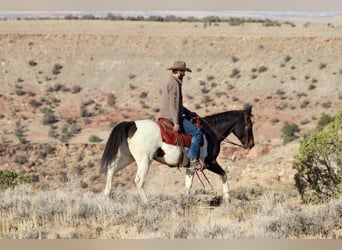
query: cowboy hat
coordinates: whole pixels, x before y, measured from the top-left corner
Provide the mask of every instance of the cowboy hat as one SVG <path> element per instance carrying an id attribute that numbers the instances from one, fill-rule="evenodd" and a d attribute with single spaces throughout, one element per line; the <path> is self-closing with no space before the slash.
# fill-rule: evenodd
<path id="1" fill-rule="evenodd" d="M 190 69 L 186 67 L 186 63 L 182 61 L 175 61 L 173 65 L 173 66 L 170 67 L 166 70 L 184 70 L 190 72 L 192 72 L 191 69 Z"/>

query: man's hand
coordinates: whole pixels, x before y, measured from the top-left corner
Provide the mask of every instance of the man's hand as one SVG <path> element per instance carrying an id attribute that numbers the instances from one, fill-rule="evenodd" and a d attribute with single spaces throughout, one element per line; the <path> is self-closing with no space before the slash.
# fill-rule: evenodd
<path id="1" fill-rule="evenodd" d="M 180 125 L 179 124 L 175 124 L 173 128 L 175 132 L 179 132 L 180 130 Z"/>

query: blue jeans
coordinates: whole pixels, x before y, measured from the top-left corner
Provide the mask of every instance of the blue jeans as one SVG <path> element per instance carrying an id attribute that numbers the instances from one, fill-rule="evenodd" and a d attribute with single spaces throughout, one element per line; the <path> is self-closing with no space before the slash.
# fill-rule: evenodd
<path id="1" fill-rule="evenodd" d="M 188 120 L 184 118 L 181 118 L 181 125 L 184 133 L 185 133 L 192 136 L 191 145 L 188 153 L 188 157 L 198 159 L 200 154 L 200 150 L 202 135 L 202 131 Z"/>

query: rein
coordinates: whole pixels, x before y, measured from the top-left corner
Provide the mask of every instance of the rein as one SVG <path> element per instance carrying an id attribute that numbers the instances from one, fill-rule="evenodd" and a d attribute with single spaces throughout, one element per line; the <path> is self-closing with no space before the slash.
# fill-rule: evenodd
<path id="1" fill-rule="evenodd" d="M 208 125 L 208 126 L 215 134 L 217 136 L 223 140 L 225 142 L 233 145 L 236 146 L 246 149 L 247 149 L 248 137 L 247 139 L 245 145 L 238 144 L 232 141 L 225 137 L 214 128 L 213 126 L 203 119 L 199 117 L 199 119 L 207 125 Z M 248 129 L 246 125 L 246 130 Z M 246 121 L 246 116 L 245 119 Z"/>

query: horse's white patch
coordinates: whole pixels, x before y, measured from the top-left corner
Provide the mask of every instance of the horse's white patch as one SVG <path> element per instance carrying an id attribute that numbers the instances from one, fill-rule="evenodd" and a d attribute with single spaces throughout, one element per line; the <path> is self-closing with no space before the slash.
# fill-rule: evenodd
<path id="1" fill-rule="evenodd" d="M 162 157 L 159 157 L 155 159 L 160 162 L 165 163 L 171 166 L 178 166 L 178 164 L 181 152 L 181 148 L 178 146 L 163 143 L 161 148 L 164 152 L 166 154 Z M 182 166 L 186 166 L 189 160 L 188 155 L 187 157 L 188 148 L 184 148 L 183 155 L 182 163 L 181 164 Z"/>

